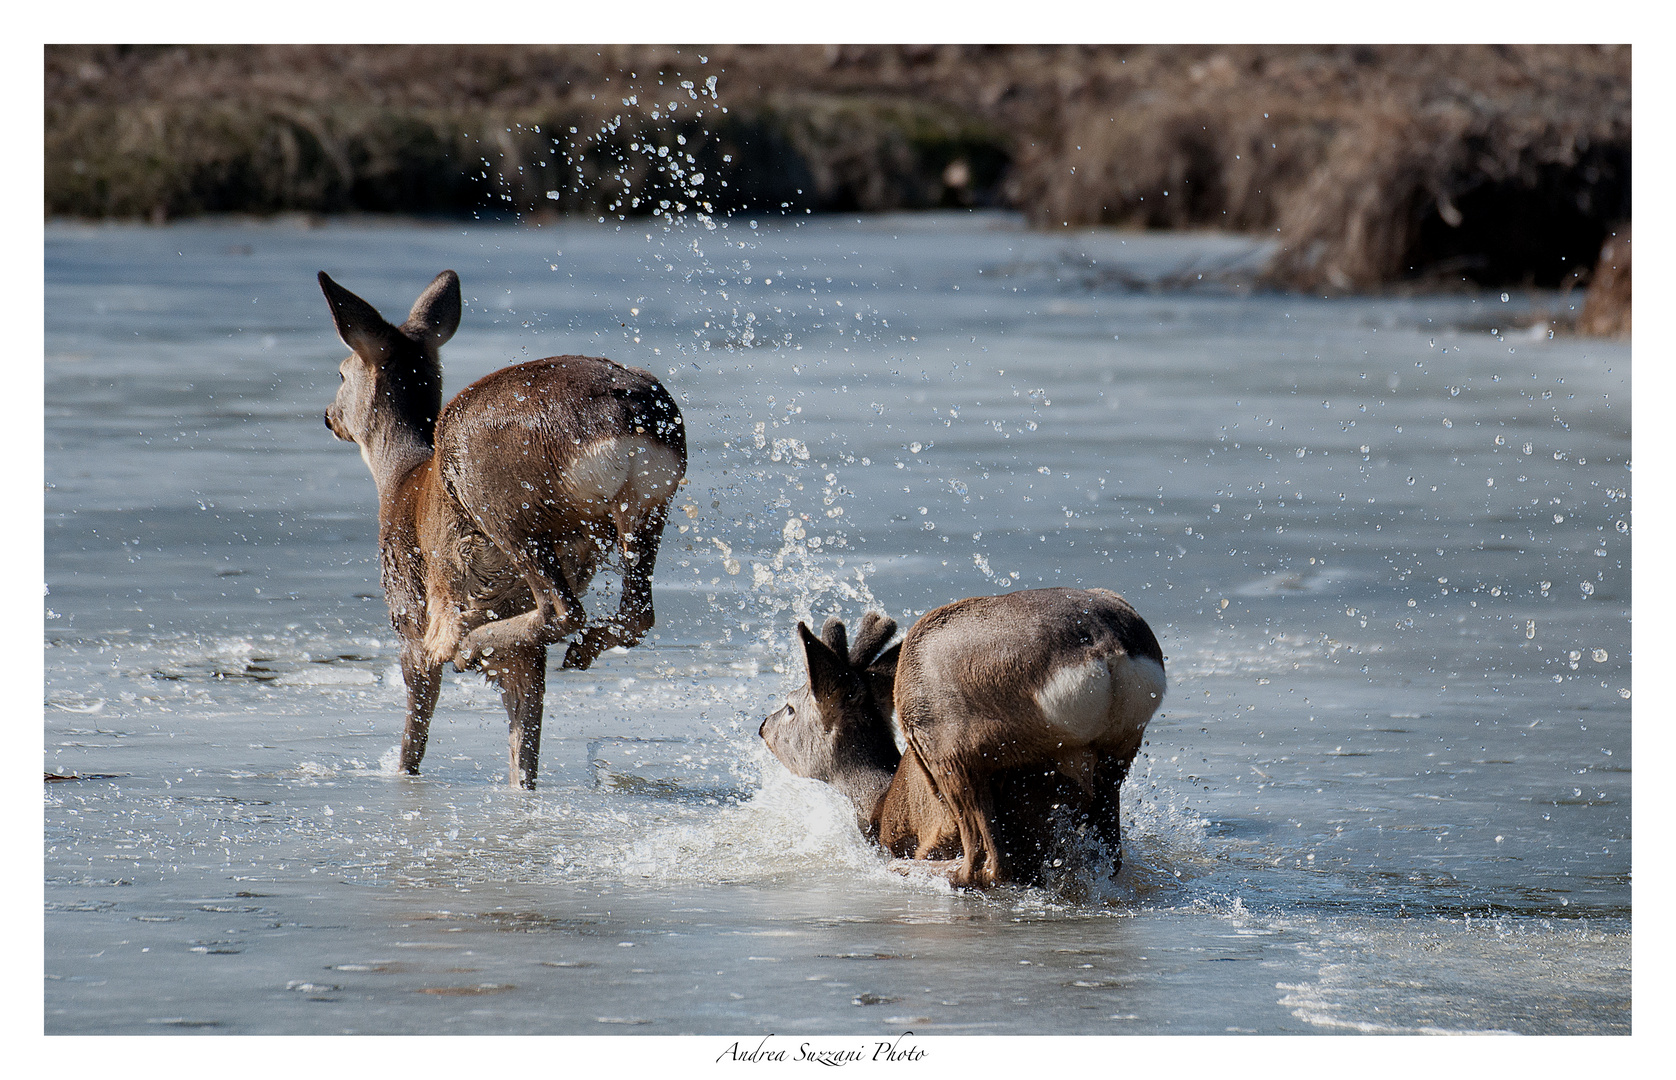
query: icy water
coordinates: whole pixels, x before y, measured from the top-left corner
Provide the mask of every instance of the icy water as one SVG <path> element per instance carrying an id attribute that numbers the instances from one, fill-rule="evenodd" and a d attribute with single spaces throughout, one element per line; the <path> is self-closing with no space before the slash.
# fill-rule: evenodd
<path id="1" fill-rule="evenodd" d="M 184 224 L 165 228 L 49 226 L 46 237 L 45 1022 L 47 1033 L 1031 1034 L 1401 1032 L 1628 1033 L 1631 1022 L 1629 347 L 1547 334 L 1537 319 L 1569 301 L 1550 294 L 1336 300 L 1254 294 L 1246 277 L 1264 252 L 1241 237 L 1029 232 L 1005 216 L 928 216 L 658 224 Z M 508 788 L 504 711 L 479 677 L 447 674 L 422 778 L 392 773 L 404 696 L 377 576 L 373 485 L 357 453 L 321 425 L 342 355 L 313 276 L 322 268 L 396 319 L 441 268 L 462 274 L 468 311 L 444 358 L 448 392 L 505 363 L 574 351 L 651 368 L 682 401 L 692 463 L 657 569 L 657 633 L 581 673 L 551 671 L 539 790 Z M 881 608 L 902 621 L 963 595 L 1077 583 L 1119 590 L 1150 620 L 1167 653 L 1170 690 L 1125 790 L 1126 867 L 1112 884 L 1071 865 L 1050 888 L 966 892 L 888 867 L 828 788 L 791 777 L 760 748 L 756 725 L 801 675 L 791 648 L 794 621 Z"/>

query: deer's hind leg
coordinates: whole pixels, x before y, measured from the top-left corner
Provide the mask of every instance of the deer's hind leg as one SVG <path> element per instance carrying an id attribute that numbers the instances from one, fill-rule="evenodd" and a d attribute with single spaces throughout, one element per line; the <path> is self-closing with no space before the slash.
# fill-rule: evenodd
<path id="1" fill-rule="evenodd" d="M 1111 754 L 1102 755 L 1094 771 L 1092 802 L 1089 817 L 1112 862 L 1112 874 L 1116 874 L 1122 864 L 1120 810 L 1120 789 L 1130 767 L 1130 760 Z"/>
<path id="2" fill-rule="evenodd" d="M 637 525 L 629 522 L 620 510 L 614 517 L 620 540 L 623 563 L 623 579 L 619 609 L 615 615 L 587 627 L 580 638 L 568 647 L 563 662 L 563 668 L 587 669 L 602 651 L 615 646 L 633 647 L 653 626 L 655 621 L 651 582 L 663 530 L 667 521 L 669 502 L 667 498 L 654 505 Z"/>
<path id="3" fill-rule="evenodd" d="M 920 763 L 935 795 L 959 836 L 960 858 L 949 879 L 958 887 L 995 884 L 1005 879 L 1006 872 L 991 826 L 993 807 L 992 778 L 977 759 L 988 756 L 981 745 L 974 750 L 962 736 L 978 719 L 948 711 L 915 692 L 897 697 L 898 722 L 915 759 Z M 904 666 L 899 666 L 897 677 L 899 687 L 907 676 L 909 689 L 914 688 L 916 671 L 910 658 L 904 658 Z"/>
<path id="4" fill-rule="evenodd" d="M 401 655 L 401 667 L 407 690 L 407 713 L 400 753 L 401 770 L 409 775 L 417 775 L 426 749 L 429 725 L 437 699 L 442 665 L 432 662 L 421 645 L 414 643 L 404 643 Z"/>
<path id="5" fill-rule="evenodd" d="M 497 543 L 528 586 L 534 605 L 529 611 L 478 626 L 462 637 L 455 660 L 456 666 L 462 669 L 495 665 L 486 663 L 500 654 L 519 649 L 552 644 L 581 628 L 586 616 L 559 555 L 562 545 L 550 539 L 503 545 L 492 533 L 490 538 Z"/>
<path id="6" fill-rule="evenodd" d="M 951 882 L 958 887 L 999 884 L 1007 880 L 1007 871 L 1002 862 L 1001 853 L 992 831 L 993 799 L 989 777 L 975 774 L 964 768 L 937 770 L 940 794 L 953 817 L 959 834 L 962 851 L 959 864 L 951 875 Z"/>

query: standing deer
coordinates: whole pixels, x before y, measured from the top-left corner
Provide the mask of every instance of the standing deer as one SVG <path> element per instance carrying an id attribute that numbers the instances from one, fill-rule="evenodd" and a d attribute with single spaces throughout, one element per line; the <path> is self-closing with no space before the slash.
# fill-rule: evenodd
<path id="1" fill-rule="evenodd" d="M 683 420 L 673 398 L 652 374 L 599 358 L 560 355 L 499 370 L 468 386 L 443 408 L 439 349 L 456 331 L 462 314 L 459 278 L 447 269 L 424 290 L 401 326 L 390 325 L 373 307 L 320 272 L 319 278 L 336 330 L 353 352 L 340 365 L 342 384 L 324 420 L 338 438 L 357 443 L 378 487 L 381 577 L 393 624 L 401 640 L 401 666 L 409 697 L 400 764 L 408 774 L 418 774 L 444 664 L 480 669 L 500 688 L 510 723 L 509 782 L 534 788 L 539 754 L 547 646 L 581 631 L 565 652 L 564 667 L 586 669 L 607 647 L 634 645 L 655 624 L 650 582 L 670 500 L 684 476 L 687 458 Z M 588 624 L 579 598 L 614 547 L 622 564 L 621 602 L 615 616 Z"/>
<path id="2" fill-rule="evenodd" d="M 868 612 L 852 648 L 842 623 L 829 619 L 820 638 L 798 624 L 810 680 L 764 721 L 759 732 L 777 757 L 796 775 L 825 780 L 853 799 L 863 829 L 896 857 L 959 858 L 949 875 L 955 885 L 996 884 L 1015 874 L 1030 879 L 1044 850 L 1054 810 L 1062 806 L 1087 815 L 1116 863 L 1120 860 L 1119 789 L 1166 688 L 1162 652 L 1148 624 L 1115 592 L 1056 588 L 961 600 L 934 610 L 918 621 L 898 646 L 882 649 L 896 628 L 893 621 Z M 906 747 L 898 752 L 888 719 L 894 708 Z"/>

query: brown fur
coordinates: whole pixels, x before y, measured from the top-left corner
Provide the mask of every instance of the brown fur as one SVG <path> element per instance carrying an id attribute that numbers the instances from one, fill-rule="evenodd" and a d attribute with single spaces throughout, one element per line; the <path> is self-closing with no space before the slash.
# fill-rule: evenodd
<path id="1" fill-rule="evenodd" d="M 562 355 L 502 369 L 468 386 L 442 409 L 439 349 L 458 327 L 460 302 L 458 278 L 447 270 L 428 287 L 401 328 L 389 325 L 371 306 L 321 273 L 319 278 L 340 336 L 354 351 L 341 365 L 344 382 L 325 419 L 338 437 L 358 443 L 379 489 L 381 576 L 394 627 L 402 640 L 402 668 L 409 692 L 401 766 L 415 774 L 423 756 L 443 664 L 480 669 L 500 687 L 510 720 L 510 780 L 533 788 L 538 762 L 547 646 L 580 631 L 565 654 L 565 667 L 587 668 L 606 647 L 634 645 L 655 622 L 650 583 L 669 502 L 686 469 L 684 422 L 672 398 L 653 375 L 597 358 Z M 611 618 L 589 624 L 579 601 L 601 560 L 615 554 L 623 564 L 622 604 Z"/>
<path id="2" fill-rule="evenodd" d="M 1002 769 L 1051 765 L 1075 781 L 1090 800 L 1094 826 L 1114 851 L 1120 842 L 1118 791 L 1163 691 L 1163 654 L 1150 628 L 1126 601 L 1110 591 L 1054 588 L 962 600 L 934 610 L 917 622 L 903 642 L 896 680 L 896 706 L 903 737 L 923 764 L 931 783 L 955 821 L 961 844 L 961 863 L 950 877 L 958 886 L 1006 881 L 1008 872 L 993 830 L 995 794 L 989 778 Z M 1099 731 L 1079 733 L 1056 725 L 1040 698 L 1057 673 L 1091 662 L 1115 666 L 1113 688 L 1137 697 Z M 1157 689 L 1145 690 L 1131 661 L 1157 665 Z"/>
<path id="3" fill-rule="evenodd" d="M 918 860 L 960 858 L 950 875 L 956 884 L 992 884 L 1014 876 L 1033 881 L 1050 846 L 1055 816 L 1087 817 L 1115 860 L 1120 861 L 1119 789 L 1163 690 L 1162 652 L 1148 625 L 1121 597 L 1105 590 L 1048 589 L 958 601 L 922 617 L 899 647 L 875 658 L 871 651 L 844 653 L 842 624 L 830 619 L 820 639 L 798 624 L 811 680 L 763 723 L 760 733 L 777 757 L 796 774 L 824 780 L 853 798 L 863 828 L 894 855 Z M 1112 704 L 1089 732 L 1066 731 L 1052 687 L 1092 662 L 1111 673 Z M 895 706 L 907 748 L 898 752 L 890 727 L 890 703 Z M 893 668 L 889 700 L 876 690 L 886 667 Z M 895 624 L 869 612 L 863 634 L 883 623 Z"/>
<path id="4" fill-rule="evenodd" d="M 1054 850 L 1056 820 L 1077 827 L 1088 820 L 1094 803 L 1079 786 L 1052 766 L 1028 766 L 998 770 L 988 777 L 993 794 L 995 840 L 1003 862 L 1023 884 L 1042 884 L 1048 858 Z M 878 842 L 895 857 L 917 860 L 959 860 L 963 853 L 956 819 L 941 798 L 925 766 L 911 747 L 904 753 L 873 819 Z M 1109 846 L 1114 869 L 1121 863 L 1120 848 L 1115 843 Z"/>

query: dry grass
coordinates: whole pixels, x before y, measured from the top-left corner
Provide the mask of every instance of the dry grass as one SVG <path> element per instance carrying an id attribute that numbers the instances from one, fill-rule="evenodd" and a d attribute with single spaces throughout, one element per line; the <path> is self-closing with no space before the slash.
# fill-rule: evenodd
<path id="1" fill-rule="evenodd" d="M 1626 227 L 1609 238 L 1603 247 L 1578 322 L 1578 331 L 1585 334 L 1614 337 L 1628 337 L 1631 332 L 1631 229 Z"/>
<path id="2" fill-rule="evenodd" d="M 645 212 L 614 204 L 625 168 L 636 187 L 660 182 L 626 147 L 637 140 L 683 134 L 698 166 L 714 176 L 718 209 L 881 209 L 980 204 L 1013 205 L 1040 227 L 1110 223 L 1166 228 L 1211 226 L 1273 233 L 1283 246 L 1268 275 L 1274 285 L 1315 290 L 1371 289 L 1400 283 L 1557 284 L 1591 263 L 1610 230 L 1629 216 L 1630 50 L 1626 47 L 710 46 L 54 46 L 46 49 L 47 213 L 166 217 L 213 211 L 343 210 Z M 720 101 L 691 103 L 679 83 L 718 77 Z M 676 121 L 652 113 L 680 97 Z"/>

